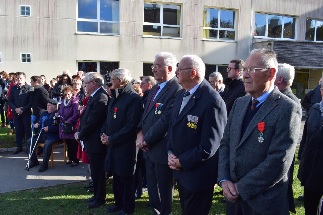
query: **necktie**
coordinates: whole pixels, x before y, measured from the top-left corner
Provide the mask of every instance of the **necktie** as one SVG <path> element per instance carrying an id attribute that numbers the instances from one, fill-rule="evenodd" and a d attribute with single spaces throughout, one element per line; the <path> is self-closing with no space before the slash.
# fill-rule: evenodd
<path id="1" fill-rule="evenodd" d="M 152 96 L 147 109 L 146 108 L 146 112 L 150 109 L 152 104 L 153 104 L 154 99 L 157 93 L 160 88 L 160 86 L 158 85 L 155 92 L 154 92 L 153 96 Z"/>
<path id="2" fill-rule="evenodd" d="M 252 109 L 250 110 L 255 110 L 257 105 L 259 102 L 257 99 L 252 99 L 252 103 L 250 108 Z"/>
<path id="3" fill-rule="evenodd" d="M 188 91 L 186 91 L 183 96 L 184 97 L 186 97 L 190 95 L 190 92 Z"/>

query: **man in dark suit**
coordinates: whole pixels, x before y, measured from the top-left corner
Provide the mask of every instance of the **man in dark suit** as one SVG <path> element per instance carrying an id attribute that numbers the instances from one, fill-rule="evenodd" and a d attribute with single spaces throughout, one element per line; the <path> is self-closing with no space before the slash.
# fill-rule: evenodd
<path id="1" fill-rule="evenodd" d="M 103 79 L 101 75 L 95 72 L 86 73 L 84 80 L 86 90 L 90 97 L 85 110 L 80 119 L 80 125 L 77 132 L 75 134 L 75 139 L 80 140 L 82 144 L 84 144 L 86 153 L 88 154 L 90 161 L 91 178 L 92 178 L 94 189 L 94 196 L 87 200 L 86 201 L 91 204 L 87 207 L 92 208 L 99 207 L 105 203 L 106 192 L 105 189 L 105 173 L 103 169 L 104 161 L 106 153 L 106 146 L 101 143 L 100 132 L 106 117 L 106 110 L 108 101 L 108 97 L 106 92 L 102 87 L 103 83 Z"/>
<path id="2" fill-rule="evenodd" d="M 137 127 L 140 121 L 142 109 L 142 99 L 134 90 L 131 82 L 132 78 L 129 69 L 120 69 L 113 70 L 111 74 L 111 91 L 112 97 L 109 103 L 107 117 L 105 124 L 101 131 L 101 141 L 108 146 L 108 150 L 105 162 L 105 170 L 112 173 L 113 177 L 113 190 L 115 205 L 108 207 L 107 212 L 112 213 L 119 211 L 119 215 L 133 214 L 135 209 L 135 184 L 134 175 L 136 163 L 136 143 Z"/>
<path id="3" fill-rule="evenodd" d="M 284 63 L 285 64 L 278 64 L 278 70 L 275 81 L 275 85 L 279 90 L 282 93 L 293 100 L 295 103 L 301 107 L 300 101 L 295 95 L 292 91 L 291 88 L 295 75 L 295 71 L 294 67 L 288 64 Z M 296 213 L 292 185 L 293 185 L 293 181 L 294 163 L 295 158 L 294 158 L 292 163 L 288 174 L 289 182 L 288 189 L 289 209 L 290 212 Z M 298 143 L 299 141 L 300 143 L 300 137 L 299 139 Z"/>
<path id="4" fill-rule="evenodd" d="M 155 56 L 155 60 L 152 67 L 154 77 L 158 84 L 153 88 L 148 96 L 140 126 L 142 130 L 138 133 L 136 142 L 138 147 L 145 151 L 144 156 L 146 160 L 146 166 L 147 184 L 149 199 L 153 214 L 158 214 L 167 215 L 172 213 L 173 185 L 173 177 L 172 170 L 167 166 L 166 137 L 167 131 L 169 126 L 170 114 L 173 104 L 176 92 L 180 91 L 180 87 L 175 76 L 175 70 L 177 61 L 175 56 L 172 54 L 167 52 L 163 52 Z"/>
<path id="5" fill-rule="evenodd" d="M 248 215 L 261 214 L 289 214 L 289 205 L 287 196 L 288 182 L 288 171 L 292 162 L 298 138 L 301 121 L 301 109 L 295 102 L 280 92 L 274 86 L 278 65 L 275 52 L 268 50 L 263 49 L 259 50 L 253 50 L 246 61 L 243 75 L 245 88 L 246 92 L 251 95 L 237 99 L 231 111 L 219 151 L 219 173 L 218 180 L 223 189 L 223 193 L 227 201 L 227 214 L 244 214 Z"/>
<path id="6" fill-rule="evenodd" d="M 13 111 L 14 119 L 14 123 L 16 131 L 16 140 L 17 148 L 13 154 L 16 154 L 22 151 L 23 139 L 28 140 L 31 136 L 31 113 L 32 99 L 31 86 L 25 83 L 26 77 L 25 72 L 16 72 L 17 81 L 17 85 L 13 86 L 10 93 L 9 99 L 9 105 Z"/>
<path id="7" fill-rule="evenodd" d="M 33 115 L 37 116 L 36 117 L 36 121 L 38 121 L 42 110 L 46 110 L 47 106 L 47 103 L 49 99 L 49 95 L 47 90 L 45 89 L 41 83 L 41 77 L 39 76 L 32 76 L 31 79 L 31 85 L 33 88 L 33 98 L 32 107 Z"/>
<path id="8" fill-rule="evenodd" d="M 173 169 L 174 177 L 177 182 L 182 210 L 182 214 L 187 215 L 208 215 L 212 201 L 214 187 L 217 177 L 218 149 L 224 130 L 227 119 L 226 107 L 224 102 L 221 97 L 204 78 L 205 76 L 205 65 L 200 57 L 194 55 L 187 55 L 182 58 L 180 62 L 176 73 L 179 83 L 184 89 L 177 94 L 172 111 L 167 148 L 168 150 L 168 166 Z"/>

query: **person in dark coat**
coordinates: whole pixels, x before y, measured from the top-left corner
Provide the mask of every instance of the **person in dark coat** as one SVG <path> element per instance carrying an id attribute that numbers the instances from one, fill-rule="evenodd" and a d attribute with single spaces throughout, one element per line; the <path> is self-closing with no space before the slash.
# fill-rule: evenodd
<path id="1" fill-rule="evenodd" d="M 106 92 L 103 88 L 103 77 L 99 73 L 95 72 L 88 72 L 85 76 L 84 81 L 86 92 L 90 95 L 88 102 L 84 111 L 80 119 L 80 124 L 78 128 L 78 132 L 75 133 L 75 139 L 79 140 L 84 147 L 87 154 L 90 160 L 91 177 L 93 182 L 94 190 L 94 195 L 90 198 L 86 200 L 90 209 L 99 207 L 105 203 L 106 192 L 105 187 L 105 182 L 104 161 L 106 153 L 106 145 L 102 144 L 100 136 L 101 129 L 106 119 L 106 111 L 108 100 L 108 96 Z"/>
<path id="2" fill-rule="evenodd" d="M 33 95 L 32 110 L 32 114 L 36 116 L 36 120 L 37 122 L 40 116 L 41 112 L 41 111 L 46 110 L 47 106 L 47 103 L 49 99 L 49 95 L 47 90 L 42 86 L 41 81 L 41 77 L 39 76 L 32 76 L 31 79 L 31 85 L 33 88 Z"/>
<path id="3" fill-rule="evenodd" d="M 48 169 L 48 164 L 51 154 L 52 146 L 55 142 L 59 141 L 59 120 L 56 116 L 57 110 L 57 101 L 50 99 L 47 104 L 47 111 L 44 111 L 39 118 L 39 120 L 34 124 L 35 128 L 43 129 L 42 130 L 37 143 L 44 143 L 44 147 L 43 152 L 44 155 L 42 164 L 38 170 L 38 172 L 42 172 Z M 34 150 L 31 156 L 29 168 L 39 165 L 39 162 L 37 158 L 35 150 Z M 39 134 L 36 134 L 32 138 L 27 139 L 27 150 L 33 149 L 35 142 Z M 30 146 L 32 142 L 32 147 Z"/>
<path id="4" fill-rule="evenodd" d="M 174 177 L 177 182 L 182 210 L 182 214 L 189 215 L 208 215 L 212 202 L 213 192 L 217 177 L 218 153 L 217 153 L 227 120 L 227 115 L 225 103 L 221 97 L 204 78 L 205 76 L 205 65 L 200 57 L 193 55 L 185 55 L 180 61 L 176 74 L 179 84 L 184 88 L 177 93 L 172 110 L 169 130 L 167 139 L 168 161 L 168 165 L 173 171 Z"/>
<path id="5" fill-rule="evenodd" d="M 109 102 L 106 122 L 101 132 L 102 133 L 101 138 L 102 143 L 108 146 L 108 150 L 105 162 L 105 170 L 113 175 L 113 190 L 115 205 L 108 207 L 107 212 L 110 213 L 120 211 L 119 214 L 133 214 L 135 209 L 135 185 L 134 176 L 136 161 L 136 142 L 137 127 L 141 118 L 142 106 L 142 101 L 140 96 L 134 91 L 130 82 L 132 80 L 131 75 L 129 70 L 120 68 L 111 72 L 111 89 L 112 97 Z"/>
<path id="6" fill-rule="evenodd" d="M 14 119 L 14 123 L 16 131 L 16 140 L 17 148 L 14 152 L 14 155 L 22 151 L 23 139 L 28 140 L 31 136 L 31 113 L 32 99 L 31 86 L 25 83 L 26 77 L 25 73 L 21 72 L 16 72 L 17 81 L 17 85 L 13 86 L 10 93 L 9 100 L 9 105 L 13 111 Z"/>
<path id="7" fill-rule="evenodd" d="M 323 196 L 323 82 L 320 85 L 321 101 L 313 105 L 308 113 L 308 117 L 305 123 L 303 135 L 300 145 L 299 155 L 298 159 L 300 160 L 300 173 L 301 185 L 304 186 L 304 199 L 305 215 L 316 215 L 320 201 Z"/>
<path id="8" fill-rule="evenodd" d="M 77 97 L 73 96 L 73 89 L 71 86 L 67 86 L 62 90 L 64 98 L 61 103 L 59 109 L 58 113 L 60 118 L 59 133 L 61 139 L 64 139 L 67 145 L 68 149 L 68 154 L 69 160 L 66 164 L 71 164 L 71 167 L 78 165 L 79 161 L 77 157 L 77 155 L 78 143 L 74 136 L 74 135 L 76 131 L 75 126 L 79 118 L 79 113 L 78 109 L 79 105 L 78 103 L 79 101 Z M 68 132 L 62 128 L 67 125 L 68 126 L 72 126 L 72 131 Z"/>
<path id="9" fill-rule="evenodd" d="M 229 64 L 227 69 L 228 77 L 224 82 L 225 86 L 225 88 L 221 96 L 226 103 L 227 111 L 228 116 L 236 99 L 240 97 L 245 96 L 246 94 L 242 78 L 243 68 L 244 61 L 239 59 L 237 60 L 231 60 Z"/>
<path id="10" fill-rule="evenodd" d="M 300 100 L 298 99 L 292 91 L 291 88 L 295 75 L 295 70 L 293 66 L 283 63 L 285 64 L 278 64 L 278 70 L 276 75 L 275 84 L 278 87 L 279 91 L 285 95 L 290 98 L 301 108 Z M 294 200 L 293 189 L 292 184 L 293 186 L 293 175 L 294 169 L 295 155 L 289 171 L 288 176 L 289 182 L 288 191 L 289 207 L 289 211 L 291 212 L 296 213 Z"/>
<path id="11" fill-rule="evenodd" d="M 177 60 L 173 53 L 163 52 L 156 55 L 152 68 L 154 75 L 154 77 L 158 84 L 154 86 L 148 96 L 140 126 L 141 130 L 137 136 L 137 146 L 141 148 L 144 152 L 144 156 L 146 164 L 147 185 L 150 205 L 152 210 L 152 214 L 156 214 L 167 215 L 172 213 L 173 189 L 173 171 L 168 167 L 166 147 L 167 141 L 167 133 L 169 126 L 171 109 L 173 105 L 176 94 L 181 88 L 175 75 Z"/>
<path id="12" fill-rule="evenodd" d="M 63 97 L 63 95 L 62 91 L 64 87 L 68 86 L 72 86 L 72 82 L 70 77 L 66 74 L 62 74 L 60 77 L 60 78 L 56 84 L 55 85 L 51 93 L 52 93 L 52 97 L 56 100 L 60 102 Z"/>
<path id="13" fill-rule="evenodd" d="M 301 102 L 302 106 L 306 111 L 308 113 L 310 109 L 314 104 L 319 103 L 321 99 L 320 88 L 320 84 L 323 83 L 323 77 L 321 77 L 319 81 L 319 84 L 313 89 L 308 92 L 302 100 Z"/>

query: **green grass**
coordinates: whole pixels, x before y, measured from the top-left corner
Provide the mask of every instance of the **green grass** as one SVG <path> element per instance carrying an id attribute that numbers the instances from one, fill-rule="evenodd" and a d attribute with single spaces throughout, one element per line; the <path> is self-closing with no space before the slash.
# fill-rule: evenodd
<path id="1" fill-rule="evenodd" d="M 10 128 L 2 127 L 0 127 L 0 148 L 11 148 L 16 146 L 15 141 L 14 143 L 15 137 L 15 135 L 8 135 L 10 131 Z"/>

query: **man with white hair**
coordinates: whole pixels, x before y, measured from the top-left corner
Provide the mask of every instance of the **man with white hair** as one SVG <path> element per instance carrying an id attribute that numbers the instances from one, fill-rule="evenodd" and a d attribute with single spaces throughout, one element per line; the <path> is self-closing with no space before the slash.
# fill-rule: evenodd
<path id="1" fill-rule="evenodd" d="M 136 163 L 136 144 L 137 126 L 140 121 L 142 109 L 142 99 L 134 90 L 131 82 L 132 78 L 129 70 L 120 68 L 112 71 L 111 74 L 111 81 L 112 85 L 110 89 L 112 96 L 111 100 L 108 105 L 106 122 L 101 131 L 101 139 L 102 143 L 108 146 L 108 149 L 105 161 L 105 171 L 113 174 L 113 190 L 115 205 L 109 206 L 106 211 L 110 213 L 121 211 L 117 214 L 133 214 L 135 209 L 135 186 L 134 175 Z"/>
<path id="2" fill-rule="evenodd" d="M 168 165 L 173 171 L 174 177 L 177 182 L 178 186 L 180 201 L 183 215 L 208 215 L 211 206 L 214 188 L 217 179 L 218 149 L 224 130 L 227 119 L 226 105 L 221 97 L 204 78 L 205 76 L 205 65 L 200 57 L 193 55 L 186 55 L 180 61 L 176 73 L 179 84 L 184 88 L 177 93 L 172 111 L 167 147 L 168 153 Z"/>
<path id="3" fill-rule="evenodd" d="M 146 161 L 146 171 L 147 185 L 149 197 L 149 201 L 152 208 L 152 214 L 156 214 L 167 215 L 172 214 L 173 186 L 173 175 L 172 171 L 167 164 L 167 154 L 166 149 L 167 137 L 167 133 L 169 126 L 170 114 L 176 94 L 181 88 L 175 75 L 177 60 L 174 54 L 167 52 L 163 52 L 156 55 L 152 67 L 152 71 L 157 84 L 151 89 L 146 102 L 140 126 L 141 130 L 137 136 L 137 146 L 141 148 L 144 152 L 144 156 Z"/>
<path id="4" fill-rule="evenodd" d="M 289 214 L 289 205 L 287 196 L 288 184 L 288 171 L 291 165 L 294 155 L 299 135 L 299 130 L 301 122 L 301 109 L 294 101 L 284 95 L 274 86 L 278 65 L 275 53 L 270 50 L 258 49 L 252 51 L 250 55 L 245 62 L 243 76 L 245 90 L 249 95 L 237 99 L 231 111 L 219 149 L 219 169 L 218 184 L 222 187 L 224 196 L 227 200 L 227 208 L 226 214 L 231 215 L 242 214 L 240 215 L 273 214 Z"/>
<path id="5" fill-rule="evenodd" d="M 214 72 L 209 75 L 209 82 L 214 89 L 222 96 L 224 92 L 225 86 L 225 84 L 223 82 L 223 77 L 221 73 L 219 72 Z"/>

